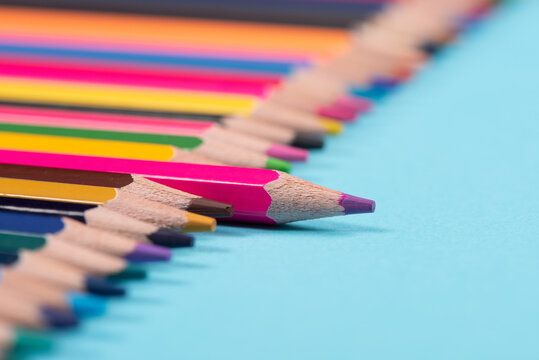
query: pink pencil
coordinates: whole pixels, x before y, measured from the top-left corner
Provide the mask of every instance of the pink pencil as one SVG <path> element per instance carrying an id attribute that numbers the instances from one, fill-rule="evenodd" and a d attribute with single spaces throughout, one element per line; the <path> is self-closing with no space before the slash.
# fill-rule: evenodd
<path id="1" fill-rule="evenodd" d="M 3 150 L 0 150 L 0 163 L 13 164 L 120 173 L 136 174 L 165 185 L 194 194 L 234 205 L 235 213 L 231 220 L 243 222 L 271 224 L 280 224 L 294 221 L 353 214 L 375 212 L 375 201 L 357 197 L 323 187 L 284 173 L 273 170 L 242 168 L 166 162 L 131 160 L 111 158 Z"/>
<path id="2" fill-rule="evenodd" d="M 206 140 L 214 139 L 261 153 L 273 157 L 289 161 L 307 161 L 309 151 L 302 149 L 272 142 L 256 137 L 227 130 L 223 128 L 218 124 L 209 122 L 182 120 L 177 119 L 173 120 L 151 117 L 133 116 L 75 111 L 0 105 L 0 123 L 30 124 L 34 125 L 79 128 L 144 133 L 187 136 L 194 136 Z"/>
<path id="3" fill-rule="evenodd" d="M 121 85 L 197 91 L 248 95 L 262 99 L 267 99 L 273 92 L 278 91 L 281 81 L 270 77 L 263 78 L 235 77 L 228 74 L 193 74 L 189 71 L 182 72 L 175 69 L 161 69 L 138 67 L 127 68 L 121 65 L 87 62 L 69 62 L 56 60 L 34 59 L 23 57 L 3 56 L 0 60 L 0 75 L 4 76 L 33 78 L 73 82 L 78 82 Z M 354 120 L 359 111 L 342 103 L 334 103 L 332 104 L 323 104 L 315 110 L 318 115 L 343 120 Z"/>

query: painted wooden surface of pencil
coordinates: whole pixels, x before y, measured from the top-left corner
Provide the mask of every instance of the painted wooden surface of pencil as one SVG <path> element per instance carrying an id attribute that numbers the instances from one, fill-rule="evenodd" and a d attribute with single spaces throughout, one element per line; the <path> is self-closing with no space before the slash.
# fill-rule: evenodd
<path id="1" fill-rule="evenodd" d="M 6 163 L 40 166 L 61 167 L 72 169 L 106 171 L 137 174 L 171 187 L 187 191 L 234 205 L 235 213 L 231 220 L 274 224 L 321 217 L 373 212 L 375 207 L 374 201 L 356 197 L 318 186 L 287 174 L 272 170 L 214 166 L 179 163 L 172 163 L 70 155 L 1 150 L 0 157 Z"/>

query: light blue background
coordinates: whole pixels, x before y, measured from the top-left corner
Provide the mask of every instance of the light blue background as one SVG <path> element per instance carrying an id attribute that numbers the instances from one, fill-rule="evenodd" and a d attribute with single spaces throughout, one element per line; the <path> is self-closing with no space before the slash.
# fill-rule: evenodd
<path id="1" fill-rule="evenodd" d="M 539 359 L 539 230 L 538 226 L 539 144 L 539 1 L 522 1 L 506 7 L 440 56 L 413 81 L 384 101 L 375 112 L 348 128 L 343 135 L 331 140 L 325 150 L 314 154 L 308 164 L 295 167 L 294 174 L 338 190 L 375 199 L 378 206 L 375 214 L 311 221 L 269 230 L 223 226 L 214 234 L 199 235 L 196 249 L 177 252 L 172 263 L 151 266 L 151 280 L 129 284 L 130 298 L 112 301 L 107 316 L 87 322 L 80 331 L 58 336 L 56 351 L 32 359 L 84 360 L 213 359 L 310 359 L 475 359 Z"/>

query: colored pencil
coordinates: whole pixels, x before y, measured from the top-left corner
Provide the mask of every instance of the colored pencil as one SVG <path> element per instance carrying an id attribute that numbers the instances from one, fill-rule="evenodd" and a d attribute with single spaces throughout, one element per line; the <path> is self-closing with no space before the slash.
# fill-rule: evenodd
<path id="1" fill-rule="evenodd" d="M 7 320 L 19 326 L 34 329 L 61 328 L 70 328 L 78 325 L 78 320 L 75 315 L 68 311 L 53 308 L 27 298 L 22 298 L 18 293 L 5 289 L 0 286 L 0 320 Z"/>
<path id="2" fill-rule="evenodd" d="M 117 190 L 113 188 L 42 181 L 34 181 L 0 177 L 0 196 L 17 197 L 95 205 L 102 205 L 113 211 L 162 227 L 170 227 L 190 232 L 205 231 L 214 231 L 216 223 L 215 219 L 177 209 L 167 205 L 145 199 L 129 193 Z"/>
<path id="3" fill-rule="evenodd" d="M 170 259 L 171 254 L 170 250 L 159 246 L 148 244 L 140 243 L 133 240 L 97 229 L 92 228 L 72 219 L 53 215 L 43 215 L 2 210 L 0 212 L 0 232 L 8 232 L 20 234 L 49 235 L 90 248 L 115 256 L 122 257 L 128 260 L 137 262 L 154 261 L 166 261 Z M 138 269 L 132 269 L 127 266 L 127 263 L 120 261 L 114 261 L 114 265 L 118 266 L 118 272 L 126 270 L 126 274 L 131 272 L 136 273 Z M 34 243 L 37 248 L 44 243 Z"/>
<path id="4" fill-rule="evenodd" d="M 19 101 L 8 101 L 0 98 L 0 104 L 8 106 L 22 106 L 35 109 L 62 110 L 113 115 L 151 117 L 173 120 L 187 120 L 198 122 L 209 126 L 210 123 L 215 123 L 221 125 L 226 129 L 249 135 L 251 135 L 280 143 L 308 149 L 313 148 L 322 148 L 324 143 L 324 139 L 322 135 L 318 133 L 304 132 L 299 132 L 286 127 L 235 117 L 229 117 L 217 116 L 206 114 L 202 115 L 198 114 L 156 111 L 126 109 L 120 108 L 70 105 L 47 103 L 42 103 Z"/>
<path id="5" fill-rule="evenodd" d="M 89 274 L 117 279 L 141 279 L 146 277 L 146 270 L 131 265 L 123 259 L 93 249 L 70 241 L 61 236 L 46 235 L 40 238 L 43 242 L 38 247 L 33 240 L 31 244 L 32 249 L 46 256 L 64 263 L 69 264 Z M 15 234 L 2 232 L 0 235 L 0 251 L 5 252 L 18 252 L 27 248 L 25 241 L 29 237 L 26 235 L 19 237 Z"/>
<path id="6" fill-rule="evenodd" d="M 270 49 L 281 52 L 307 54 L 324 58 L 333 55 L 348 44 L 348 31 L 344 29 L 335 29 L 311 26 L 300 26 L 212 20 L 180 18 L 169 18 L 113 14 L 90 13 L 71 11 L 53 11 L 41 9 L 27 9 L 7 7 L 0 7 L 0 31 L 24 33 L 28 34 L 37 33 L 53 37 L 67 34 L 84 39 L 114 40 L 131 41 L 135 43 L 153 43 L 157 45 L 184 44 L 200 48 L 255 49 Z M 97 23 L 101 25 L 96 28 Z"/>
<path id="7" fill-rule="evenodd" d="M 50 350 L 52 347 L 51 339 L 44 334 L 19 328 L 4 321 L 0 321 L 0 357 L 2 352 L 23 350 L 21 351 L 37 351 Z"/>
<path id="8" fill-rule="evenodd" d="M 0 76 L 0 98 L 9 101 L 24 101 L 73 105 L 114 107 L 141 110 L 187 112 L 226 116 L 251 116 L 294 129 L 300 131 L 336 134 L 342 130 L 342 123 L 338 121 L 321 117 L 310 113 L 263 101 L 244 95 L 227 94 L 159 89 L 147 89 L 139 87 L 114 85 L 73 83 L 58 81 L 15 78 Z"/>
<path id="9" fill-rule="evenodd" d="M 369 18 L 373 14 L 382 10 L 389 1 L 362 1 L 358 2 L 342 1 L 304 1 L 276 0 L 270 2 L 258 1 L 234 0 L 223 3 L 218 0 L 183 0 L 179 1 L 161 0 L 157 1 L 141 0 L 131 1 L 127 3 L 120 1 L 106 1 L 102 0 L 90 1 L 58 0 L 52 2 L 44 2 L 37 0 L 2 0 L 1 3 L 19 6 L 34 6 L 67 9 L 99 11 L 176 16 L 183 16 L 235 20 L 244 20 L 277 23 L 311 25 L 330 27 L 345 27 Z"/>
<path id="10" fill-rule="evenodd" d="M 1 122 L 9 122 L 40 125 L 40 124 L 56 126 L 91 128 L 106 130 L 116 130 L 145 133 L 178 135 L 198 137 L 205 142 L 212 139 L 234 144 L 241 147 L 276 158 L 289 161 L 307 161 L 308 151 L 306 150 L 268 141 L 264 139 L 228 130 L 217 124 L 178 119 L 174 120 L 155 117 L 128 116 L 100 113 L 92 113 L 77 111 L 33 108 L 0 105 Z"/>
<path id="11" fill-rule="evenodd" d="M 65 202 L 40 200 L 19 198 L 4 197 L 0 197 L 0 210 L 27 213 L 68 217 L 86 224 L 91 227 L 101 229 L 133 239 L 140 242 L 150 243 L 168 248 L 191 247 L 194 245 L 194 239 L 191 235 L 183 234 L 173 230 L 165 228 L 158 228 L 152 224 L 141 221 L 135 219 L 110 210 L 100 206 Z"/>
<path id="12" fill-rule="evenodd" d="M 224 164 L 234 166 L 272 169 L 290 172 L 291 163 L 274 158 L 218 140 L 212 139 L 203 140 L 199 137 L 148 133 L 144 132 L 129 132 L 128 128 L 124 131 L 94 129 L 96 128 L 64 126 L 60 127 L 52 126 L 28 125 L 19 123 L 5 123 L 0 117 L 0 131 L 29 134 L 58 136 L 72 138 L 79 138 L 101 140 L 109 140 L 136 143 L 171 146 L 172 152 L 177 148 L 181 148 L 190 152 L 195 155 L 207 158 L 216 164 Z"/>
<path id="13" fill-rule="evenodd" d="M 14 290 L 41 300 L 51 306 L 62 309 L 69 309 L 78 317 L 91 317 L 103 314 L 106 309 L 106 302 L 100 297 L 75 291 L 66 291 L 66 289 L 56 284 L 45 281 L 29 274 L 24 273 L 12 268 L 2 266 L 0 269 L 0 283 L 2 287 Z"/>
<path id="14" fill-rule="evenodd" d="M 225 167 L 193 164 L 160 162 L 58 154 L 49 154 L 36 152 L 0 150 L 0 157 L 6 163 L 35 166 L 64 167 L 70 169 L 107 171 L 140 175 L 168 186 L 233 204 L 235 211 L 234 216 L 226 219 L 237 221 L 276 224 L 323 217 L 373 212 L 375 207 L 374 201 L 360 198 L 322 187 L 293 176 L 273 170 Z M 5 148 L 4 142 L 0 140 L 0 147 Z"/>
<path id="15" fill-rule="evenodd" d="M 43 181 L 94 186 L 112 188 L 144 198 L 171 206 L 178 209 L 186 209 L 192 212 L 217 217 L 229 216 L 233 214 L 233 206 L 204 198 L 164 186 L 136 175 L 94 171 L 86 171 L 49 167 L 22 166 L 4 163 L 0 159 L 0 173 L 1 177 Z"/>
<path id="16" fill-rule="evenodd" d="M 72 291 L 82 291 L 101 296 L 123 296 L 127 293 L 124 288 L 112 283 L 101 277 L 88 275 L 79 269 L 65 263 L 55 260 L 37 252 L 24 251 L 17 254 L 9 253 L 0 253 L 0 264 L 6 265 L 6 268 L 15 270 L 27 275 Z"/>

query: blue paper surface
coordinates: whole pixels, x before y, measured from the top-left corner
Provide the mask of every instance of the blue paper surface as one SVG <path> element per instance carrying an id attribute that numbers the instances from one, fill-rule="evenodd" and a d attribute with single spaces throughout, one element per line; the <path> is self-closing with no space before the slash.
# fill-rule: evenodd
<path id="1" fill-rule="evenodd" d="M 293 173 L 319 184 L 378 201 L 376 214 L 308 221 L 273 229 L 221 226 L 215 234 L 198 235 L 195 249 L 176 251 L 172 263 L 149 266 L 150 280 L 130 283 L 128 299 L 110 301 L 107 316 L 88 321 L 80 330 L 57 336 L 55 351 L 31 359 L 79 360 L 158 359 L 198 360 L 373 359 L 539 359 L 539 189 L 539 41 L 539 1 L 520 1 L 505 6 L 491 18 L 472 30 L 459 43 L 444 51 L 419 76 L 383 101 L 373 113 L 347 128 L 343 135 L 330 140 L 326 149 L 313 154 L 308 164 L 296 166 Z"/>

